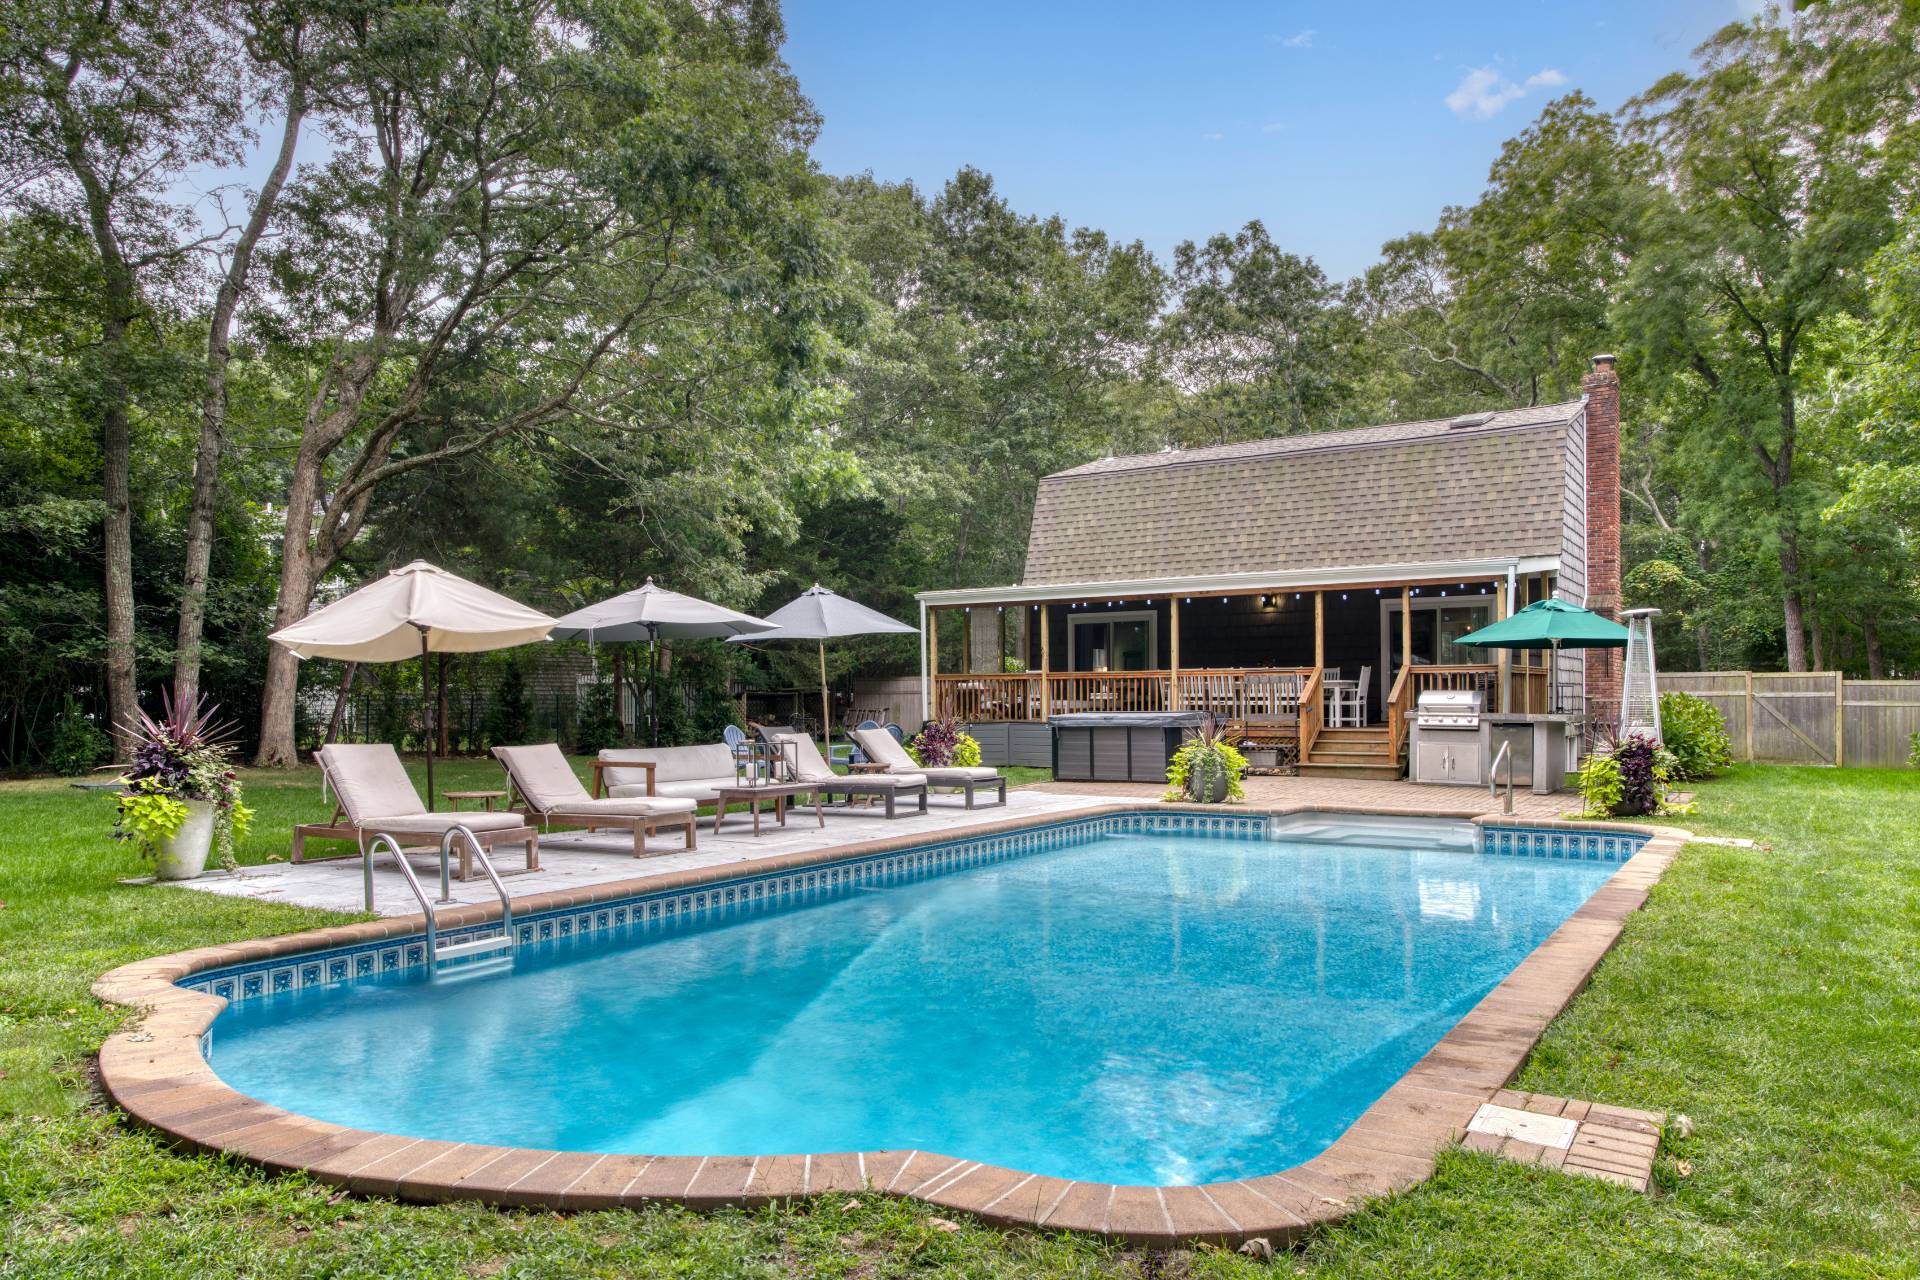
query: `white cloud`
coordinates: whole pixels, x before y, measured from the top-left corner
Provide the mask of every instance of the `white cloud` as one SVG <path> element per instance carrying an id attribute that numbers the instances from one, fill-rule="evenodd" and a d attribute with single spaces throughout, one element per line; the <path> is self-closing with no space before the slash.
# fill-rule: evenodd
<path id="1" fill-rule="evenodd" d="M 1546 68 L 1526 78 L 1524 84 L 1517 84 L 1491 67 L 1483 67 L 1469 70 L 1455 89 L 1445 97 L 1444 101 L 1448 108 L 1461 117 L 1476 120 L 1489 119 L 1531 90 L 1556 87 L 1567 83 L 1567 77 L 1557 69 Z"/>
<path id="2" fill-rule="evenodd" d="M 1203 139 L 1212 141 L 1223 140 L 1226 136 L 1224 132 L 1208 132 L 1201 135 Z"/>
<path id="3" fill-rule="evenodd" d="M 1313 29 L 1304 29 L 1293 35 L 1282 39 L 1280 43 L 1285 47 L 1292 48 L 1308 48 L 1312 46 L 1315 33 Z"/>
<path id="4" fill-rule="evenodd" d="M 1263 133 L 1272 134 L 1283 132 L 1288 127 L 1284 121 L 1273 121 L 1265 124 L 1260 128 Z"/>

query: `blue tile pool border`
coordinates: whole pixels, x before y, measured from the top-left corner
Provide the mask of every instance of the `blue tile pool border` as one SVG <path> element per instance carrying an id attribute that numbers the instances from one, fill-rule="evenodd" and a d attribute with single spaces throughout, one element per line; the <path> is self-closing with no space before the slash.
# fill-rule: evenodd
<path id="1" fill-rule="evenodd" d="M 1273 818 L 1268 814 L 1216 814 L 1171 810 L 1112 813 L 1066 820 L 757 873 L 515 916 L 515 947 L 550 945 L 592 938 L 631 937 L 835 899 L 863 888 L 900 884 L 1077 845 L 1110 835 L 1172 834 L 1229 840 L 1262 841 Z M 355 983 L 426 965 L 425 933 L 204 970 L 180 980 L 178 987 L 238 1002 L 291 993 L 307 988 Z M 1567 861 L 1626 862 L 1649 838 L 1646 834 L 1620 831 L 1497 825 L 1480 825 L 1482 854 Z M 500 934 L 495 921 L 442 930 L 442 945 Z M 486 961 L 470 958 L 443 964 L 443 970 Z"/>

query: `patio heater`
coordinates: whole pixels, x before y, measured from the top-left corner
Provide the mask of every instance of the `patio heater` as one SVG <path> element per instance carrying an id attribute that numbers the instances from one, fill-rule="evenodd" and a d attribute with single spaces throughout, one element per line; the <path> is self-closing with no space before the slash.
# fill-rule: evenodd
<path id="1" fill-rule="evenodd" d="M 1623 734 L 1637 730 L 1650 733 L 1657 739 L 1662 737 L 1652 630 L 1653 620 L 1662 612 L 1656 608 L 1639 608 L 1622 611 L 1620 615 L 1628 630 L 1622 673 L 1620 730 Z"/>

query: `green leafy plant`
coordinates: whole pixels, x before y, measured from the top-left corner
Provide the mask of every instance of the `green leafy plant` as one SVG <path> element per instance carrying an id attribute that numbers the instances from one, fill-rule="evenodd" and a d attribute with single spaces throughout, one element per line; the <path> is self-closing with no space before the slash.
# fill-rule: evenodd
<path id="1" fill-rule="evenodd" d="M 1731 743 L 1721 712 L 1705 700 L 1685 692 L 1671 691 L 1660 696 L 1660 712 L 1663 747 L 1673 756 L 1672 779 L 1676 781 L 1697 780 L 1717 775 L 1732 765 Z"/>
<path id="2" fill-rule="evenodd" d="M 1620 763 L 1609 753 L 1593 752 L 1584 759 L 1578 773 L 1578 787 L 1585 803 L 1584 816 L 1595 817 L 1613 816 L 1617 811 L 1625 795 L 1626 787 Z"/>
<path id="3" fill-rule="evenodd" d="M 73 696 L 69 693 L 64 700 L 62 714 L 56 726 L 48 758 L 49 766 L 60 776 L 78 776 L 86 773 L 106 758 L 111 749 L 111 739 L 81 708 Z"/>
<path id="4" fill-rule="evenodd" d="M 1227 798 L 1231 800 L 1245 799 L 1242 781 L 1248 763 L 1240 751 L 1220 736 L 1215 723 L 1209 717 L 1200 731 L 1181 744 L 1170 761 L 1167 770 L 1168 789 L 1163 798 L 1169 800 L 1196 799 L 1204 803 L 1209 802 L 1218 781 L 1224 778 Z"/>
<path id="5" fill-rule="evenodd" d="M 1910 737 L 1910 752 L 1908 760 L 1909 767 L 1920 768 L 1920 732 L 1914 732 Z"/>
<path id="6" fill-rule="evenodd" d="M 115 838 L 138 840 L 146 856 L 156 857 L 158 843 L 177 834 L 189 813 L 189 802 L 209 802 L 214 810 L 213 844 L 223 867 L 235 868 L 234 844 L 245 835 L 253 815 L 242 799 L 242 786 L 232 762 L 233 723 L 214 720 L 214 706 L 204 695 L 189 705 L 177 706 L 168 694 L 159 720 L 140 710 L 129 728 L 136 736 L 131 765 L 124 776 L 130 790 L 121 796 L 116 813 Z"/>

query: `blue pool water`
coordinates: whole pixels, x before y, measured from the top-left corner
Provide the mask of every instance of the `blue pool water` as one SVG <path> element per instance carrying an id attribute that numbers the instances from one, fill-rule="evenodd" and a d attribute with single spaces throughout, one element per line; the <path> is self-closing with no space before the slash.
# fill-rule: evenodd
<path id="1" fill-rule="evenodd" d="M 1618 865 L 1355 843 L 1125 835 L 767 914 L 618 940 L 523 949 L 512 974 L 435 982 L 415 971 L 233 1004 L 215 1023 L 213 1066 L 234 1088 L 298 1112 L 365 1129 L 505 1145 L 648 1154 L 762 1154 L 916 1147 L 1043 1174 L 1120 1183 L 1194 1183 L 1270 1172 L 1315 1156 L 1606 879 Z"/>

